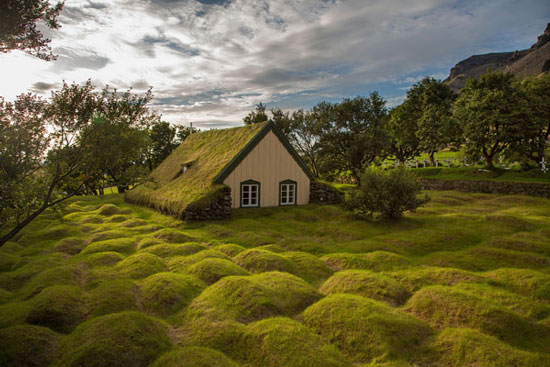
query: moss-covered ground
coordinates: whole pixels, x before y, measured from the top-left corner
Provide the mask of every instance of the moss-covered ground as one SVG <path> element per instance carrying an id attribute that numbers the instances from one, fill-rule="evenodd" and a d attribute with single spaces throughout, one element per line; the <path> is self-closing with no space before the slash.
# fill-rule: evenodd
<path id="1" fill-rule="evenodd" d="M 145 208 L 126 204 L 120 195 L 74 198 L 58 212 L 45 212 L 12 241 L 0 248 L 0 366 L 171 366 L 294 367 L 325 366 L 546 367 L 550 366 L 550 200 L 529 197 L 430 191 L 432 200 L 428 205 L 396 222 L 374 222 L 355 217 L 334 206 L 315 206 L 236 210 L 230 220 L 187 224 Z"/>

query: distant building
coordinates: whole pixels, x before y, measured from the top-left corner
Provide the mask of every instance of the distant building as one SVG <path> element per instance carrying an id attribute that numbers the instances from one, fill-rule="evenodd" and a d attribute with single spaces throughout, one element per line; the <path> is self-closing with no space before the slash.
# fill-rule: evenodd
<path id="1" fill-rule="evenodd" d="M 310 203 L 310 184 L 313 177 L 308 168 L 284 136 L 272 122 L 221 130 L 211 130 L 192 134 L 158 167 L 151 174 L 152 182 L 126 193 L 127 201 L 152 207 L 166 213 L 186 219 L 220 219 L 230 214 L 231 208 L 245 208 L 302 205 Z"/>

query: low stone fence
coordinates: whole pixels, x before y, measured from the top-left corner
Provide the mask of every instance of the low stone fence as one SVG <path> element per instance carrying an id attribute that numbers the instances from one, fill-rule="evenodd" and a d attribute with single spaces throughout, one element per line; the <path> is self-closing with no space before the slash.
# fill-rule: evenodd
<path id="1" fill-rule="evenodd" d="M 459 180 L 425 179 L 421 180 L 424 191 L 425 190 L 459 191 L 468 192 L 505 194 L 526 195 L 550 198 L 550 184 L 538 183 L 499 181 L 481 181 Z"/>
<path id="2" fill-rule="evenodd" d="M 192 203 L 186 208 L 182 219 L 190 221 L 205 220 L 220 220 L 231 216 L 231 208 L 232 204 L 231 193 L 231 188 L 227 186 L 221 189 L 211 198 L 209 203 L 200 203 L 202 202 Z"/>
<path id="3" fill-rule="evenodd" d="M 339 204 L 343 202 L 345 197 L 345 194 L 331 185 L 324 183 L 315 181 L 311 181 L 310 186 L 310 202 L 320 204 Z"/>

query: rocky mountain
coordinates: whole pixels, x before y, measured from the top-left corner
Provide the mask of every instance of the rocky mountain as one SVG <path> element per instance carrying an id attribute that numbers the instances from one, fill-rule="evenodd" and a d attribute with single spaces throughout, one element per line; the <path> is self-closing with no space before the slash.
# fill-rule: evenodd
<path id="1" fill-rule="evenodd" d="M 449 77 L 445 80 L 456 92 L 464 87 L 468 77 L 478 77 L 490 70 L 497 71 L 511 72 L 519 77 L 523 77 L 531 75 L 537 75 L 544 72 L 550 71 L 550 22 L 543 34 L 539 36 L 537 42 L 528 49 L 519 51 L 510 52 L 492 53 L 472 56 L 458 63 L 451 69 Z"/>

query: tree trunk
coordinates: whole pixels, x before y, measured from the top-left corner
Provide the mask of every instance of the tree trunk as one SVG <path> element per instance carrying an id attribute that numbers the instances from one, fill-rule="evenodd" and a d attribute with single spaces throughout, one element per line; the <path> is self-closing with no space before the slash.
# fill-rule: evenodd
<path id="1" fill-rule="evenodd" d="M 434 156 L 435 152 L 430 152 L 429 155 L 430 163 L 433 168 L 435 165 L 435 160 Z"/>
<path id="2" fill-rule="evenodd" d="M 48 205 L 43 205 L 43 206 L 26 218 L 14 228 L 9 232 L 7 234 L 0 238 L 0 247 L 1 247 L 15 236 L 27 225 L 45 210 L 48 208 Z"/>
<path id="3" fill-rule="evenodd" d="M 492 170 L 494 169 L 493 158 L 492 156 L 487 155 L 483 158 L 485 158 L 486 166 L 486 168 Z"/>

